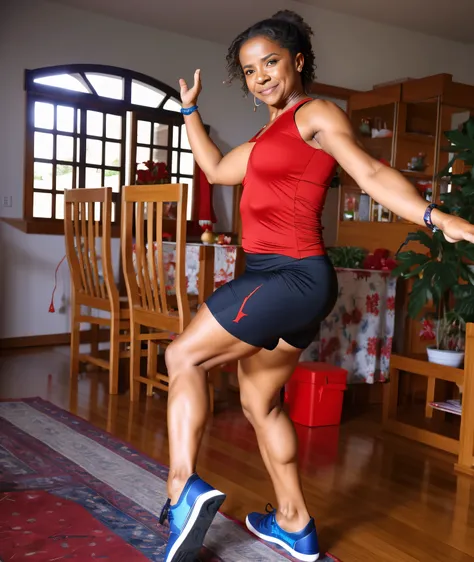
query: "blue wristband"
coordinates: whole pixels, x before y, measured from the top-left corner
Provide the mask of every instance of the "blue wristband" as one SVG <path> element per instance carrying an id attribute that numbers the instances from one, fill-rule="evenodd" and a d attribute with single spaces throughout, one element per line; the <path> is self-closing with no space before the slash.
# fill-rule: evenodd
<path id="1" fill-rule="evenodd" d="M 191 114 L 198 109 L 198 106 L 196 105 L 193 106 L 189 108 L 181 108 L 181 110 L 180 110 L 183 115 L 189 115 Z"/>
<path id="2" fill-rule="evenodd" d="M 439 206 L 434 203 L 430 203 L 432 204 L 429 204 L 424 214 L 423 218 L 426 225 L 432 232 L 436 232 L 440 229 L 432 223 L 431 217 L 431 213 L 433 209 L 438 208 L 438 207 Z"/>

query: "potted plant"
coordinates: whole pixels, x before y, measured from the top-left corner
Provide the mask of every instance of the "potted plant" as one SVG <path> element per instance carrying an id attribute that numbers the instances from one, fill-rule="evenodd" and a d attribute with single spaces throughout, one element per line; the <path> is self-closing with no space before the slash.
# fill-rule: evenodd
<path id="1" fill-rule="evenodd" d="M 439 231 L 430 236 L 427 232 L 420 230 L 409 235 L 409 240 L 418 242 L 427 249 L 426 253 L 410 251 L 400 252 L 397 256 L 398 265 L 391 274 L 408 279 L 413 277 L 414 281 L 409 297 L 408 308 L 409 317 L 417 319 L 426 306 L 432 304 L 435 311 L 434 320 L 431 326 L 436 344 L 428 347 L 428 359 L 433 362 L 458 366 L 462 363 L 464 354 L 464 334 L 466 322 L 474 321 L 474 245 L 464 241 L 453 244 L 449 243 Z M 448 165 L 440 174 L 442 181 L 451 186 L 451 191 L 440 195 L 442 210 L 461 217 L 474 223 L 474 168 L 470 168 L 474 165 L 474 118 L 471 117 L 460 129 L 444 132 L 451 145 L 446 150 L 454 154 Z M 453 165 L 456 160 L 461 160 L 468 166 L 459 174 L 453 172 Z M 430 328 L 430 321 L 427 317 L 424 322 L 425 338 L 426 330 Z"/>
<path id="2" fill-rule="evenodd" d="M 356 269 L 361 268 L 367 253 L 363 248 L 346 246 L 327 247 L 327 253 L 334 267 L 339 268 Z"/>

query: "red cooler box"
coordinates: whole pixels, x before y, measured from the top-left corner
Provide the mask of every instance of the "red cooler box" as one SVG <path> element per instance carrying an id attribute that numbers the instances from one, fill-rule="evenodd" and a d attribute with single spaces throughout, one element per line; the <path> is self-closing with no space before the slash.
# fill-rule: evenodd
<path id="1" fill-rule="evenodd" d="M 319 362 L 301 362 L 297 366 L 285 390 L 285 401 L 289 406 L 289 416 L 296 423 L 311 427 L 322 426 L 339 425 L 341 419 L 343 399 L 343 393 L 347 387 L 347 371 L 339 367 L 330 364 Z"/>

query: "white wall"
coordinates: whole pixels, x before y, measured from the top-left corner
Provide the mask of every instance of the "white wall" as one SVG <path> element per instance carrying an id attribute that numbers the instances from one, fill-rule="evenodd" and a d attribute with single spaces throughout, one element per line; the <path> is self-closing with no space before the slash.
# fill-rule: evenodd
<path id="1" fill-rule="evenodd" d="M 251 99 L 244 99 L 237 85 L 230 88 L 224 85 L 226 46 L 189 38 L 69 8 L 41 0 L 3 0 L 0 9 L 0 68 L 2 79 L 0 94 L 0 194 L 13 196 L 13 208 L 0 208 L 1 216 L 18 217 L 22 216 L 23 184 L 24 115 L 25 99 L 23 89 L 24 69 L 68 63 L 101 63 L 132 69 L 155 77 L 175 87 L 180 76 L 191 78 L 196 66 L 202 69 L 204 88 L 200 103 L 203 119 L 211 125 L 215 140 L 223 150 L 247 140 L 265 121 L 266 114 L 261 110 L 254 114 Z M 465 49 L 462 45 L 388 27 L 294 3 L 288 2 L 288 6 L 301 12 L 314 28 L 319 81 L 361 89 L 369 89 L 373 83 L 406 76 L 416 77 L 439 72 L 452 72 L 457 80 L 474 83 L 474 73 L 470 64 L 474 48 Z M 67 315 L 47 314 L 54 281 L 54 269 L 64 253 L 63 237 L 26 235 L 0 221 L 0 338 L 63 332 L 69 328 Z M 231 188 L 216 190 L 216 208 L 220 221 L 218 228 L 228 228 L 231 220 Z M 61 269 L 56 301 L 58 308 L 62 293 L 67 291 L 67 269 L 65 263 Z"/>
<path id="2" fill-rule="evenodd" d="M 39 0 L 11 0 L 1 8 L 0 21 L 0 68 L 3 79 L 0 91 L 0 191 L 13 197 L 13 208 L 0 208 L 1 216 L 22 217 L 23 193 L 24 113 L 25 101 L 23 88 L 24 70 L 66 63 L 102 63 L 135 70 L 153 76 L 175 88 L 180 76 L 191 79 L 196 67 L 201 67 L 204 89 L 199 103 L 203 120 L 211 125 L 213 138 L 223 151 L 250 138 L 265 122 L 264 111 L 254 113 L 251 99 L 245 99 L 237 87 L 229 88 L 222 83 L 225 78 L 225 46 L 172 34 L 95 15 Z M 47 313 L 54 282 L 54 269 L 64 253 L 64 242 L 61 236 L 27 235 L 0 221 L 0 338 L 68 332 L 68 320 L 65 315 Z M 230 228 L 232 212 L 232 189 L 224 187 L 216 190 L 215 203 L 219 229 Z M 64 262 L 60 272 L 60 281 L 55 300 L 58 308 L 64 286 L 67 293 L 67 266 Z"/>
<path id="3" fill-rule="evenodd" d="M 314 32 L 313 43 L 318 67 L 317 72 L 317 81 L 362 90 L 369 89 L 375 84 L 407 77 L 416 78 L 439 73 L 451 73 L 456 81 L 474 84 L 474 69 L 472 65 L 474 54 L 474 45 L 467 45 L 385 25 L 338 13 L 332 12 L 293 2 L 292 7 L 306 18 Z M 423 17 L 415 12 L 412 17 Z"/>

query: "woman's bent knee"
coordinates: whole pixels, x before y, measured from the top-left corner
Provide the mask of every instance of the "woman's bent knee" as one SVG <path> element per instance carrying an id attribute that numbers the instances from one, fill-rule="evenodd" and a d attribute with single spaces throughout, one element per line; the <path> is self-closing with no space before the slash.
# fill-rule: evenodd
<path id="1" fill-rule="evenodd" d="M 179 340 L 175 340 L 166 348 L 165 355 L 165 359 L 168 375 L 171 377 L 179 371 L 188 367 L 192 366 L 191 354 L 185 350 L 186 346 L 182 344 Z"/>
<path id="2" fill-rule="evenodd" d="M 246 418 L 251 424 L 256 429 L 264 424 L 268 418 L 272 411 L 272 407 L 264 404 L 259 403 L 255 396 L 251 397 L 247 397 L 246 395 L 241 393 L 241 405 L 243 413 Z"/>
<path id="3" fill-rule="evenodd" d="M 197 368 L 201 368 L 200 358 L 187 344 L 185 340 L 181 341 L 178 339 L 173 341 L 166 349 L 165 354 L 165 359 L 168 376 L 171 381 L 182 374 L 193 372 Z"/>

